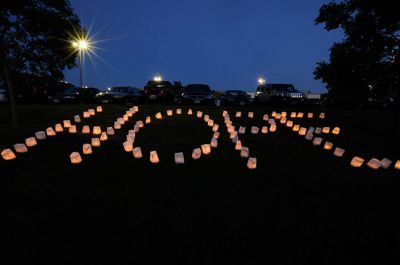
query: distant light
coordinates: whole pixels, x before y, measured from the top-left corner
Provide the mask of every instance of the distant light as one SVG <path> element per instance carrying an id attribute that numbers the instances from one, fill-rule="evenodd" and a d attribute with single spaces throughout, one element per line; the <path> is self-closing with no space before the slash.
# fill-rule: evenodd
<path id="1" fill-rule="evenodd" d="M 154 76 L 153 80 L 156 82 L 161 82 L 162 81 L 162 77 L 159 75 L 155 76 Z"/>
<path id="2" fill-rule="evenodd" d="M 257 81 L 260 85 L 264 85 L 266 82 L 266 80 L 265 79 L 260 77 L 260 79 L 259 77 Z"/>
<path id="3" fill-rule="evenodd" d="M 78 50 L 82 51 L 86 51 L 86 50 L 90 49 L 91 45 L 91 43 L 86 39 L 77 39 L 73 41 L 72 42 L 72 46 Z"/>

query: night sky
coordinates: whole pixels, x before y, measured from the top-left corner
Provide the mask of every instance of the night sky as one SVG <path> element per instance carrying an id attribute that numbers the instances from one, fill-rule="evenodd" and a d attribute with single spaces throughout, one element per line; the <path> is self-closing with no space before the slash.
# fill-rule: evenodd
<path id="1" fill-rule="evenodd" d="M 71 4 L 84 26 L 90 28 L 90 35 L 95 35 L 98 57 L 86 61 L 84 84 L 102 89 L 115 85 L 129 85 L 142 88 L 148 80 L 158 73 L 162 75 L 164 79 L 172 81 L 180 80 L 184 85 L 190 83 L 208 83 L 214 90 L 237 89 L 255 91 L 257 76 L 264 76 L 270 83 L 293 83 L 299 90 L 309 90 L 313 92 L 325 92 L 324 84 L 313 79 L 313 71 L 318 61 L 328 58 L 329 47 L 335 42 L 343 39 L 340 31 L 326 32 L 321 25 L 315 26 L 314 21 L 322 4 L 329 2 L 328 0 L 308 0 L 304 1 L 292 0 L 144 0 L 137 1 L 125 0 L 113 1 L 109 0 L 72 0 Z M 67 81 L 79 86 L 79 68 L 65 71 Z"/>

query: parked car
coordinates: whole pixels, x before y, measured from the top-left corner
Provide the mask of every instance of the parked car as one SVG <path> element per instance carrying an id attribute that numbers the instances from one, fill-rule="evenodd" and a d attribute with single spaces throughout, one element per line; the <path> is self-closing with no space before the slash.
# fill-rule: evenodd
<path id="1" fill-rule="evenodd" d="M 141 97 L 141 93 L 139 89 L 135 87 L 125 86 L 120 86 L 116 87 L 112 87 L 108 88 L 105 92 L 101 92 L 96 95 L 96 100 L 102 103 L 116 103 L 135 102 L 139 102 Z"/>
<path id="2" fill-rule="evenodd" d="M 148 81 L 143 90 L 143 96 L 145 101 L 150 102 L 165 102 L 172 103 L 178 97 L 181 92 L 179 88 L 175 87 L 171 82 L 167 81 L 159 81 L 151 80 L 149 81 Z"/>
<path id="3" fill-rule="evenodd" d="M 252 100 L 250 96 L 245 91 L 237 90 L 226 90 L 222 97 L 222 102 L 224 105 L 239 106 L 247 106 L 252 104 Z"/>
<path id="4" fill-rule="evenodd" d="M 8 101 L 6 91 L 2 89 L 0 91 L 0 103 L 6 102 Z"/>
<path id="5" fill-rule="evenodd" d="M 265 84 L 257 87 L 255 96 L 255 100 L 256 104 L 285 104 L 289 105 L 296 104 L 301 104 L 305 103 L 306 97 L 305 99 L 305 94 L 295 89 L 292 84 Z"/>
<path id="6" fill-rule="evenodd" d="M 77 103 L 81 102 L 88 103 L 93 103 L 95 100 L 96 95 L 101 91 L 97 89 L 89 87 L 79 88 L 75 87 L 71 87 L 60 94 L 60 102 L 65 103 Z"/>
<path id="7" fill-rule="evenodd" d="M 214 105 L 214 97 L 212 96 L 212 92 L 209 86 L 205 84 L 190 84 L 183 88 L 184 89 L 179 100 L 179 103 L 184 104 L 201 104 Z"/>

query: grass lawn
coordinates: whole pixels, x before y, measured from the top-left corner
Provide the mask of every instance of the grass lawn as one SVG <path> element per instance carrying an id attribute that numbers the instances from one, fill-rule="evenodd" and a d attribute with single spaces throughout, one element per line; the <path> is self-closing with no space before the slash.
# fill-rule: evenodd
<path id="1" fill-rule="evenodd" d="M 341 134 L 320 136 L 347 151 L 342 158 L 333 157 L 333 151 L 323 150 L 279 123 L 275 133 L 250 135 L 251 125 L 262 127 L 266 122 L 262 120 L 264 113 L 271 114 L 272 109 L 193 107 L 194 116 L 187 116 L 188 107 L 182 107 L 184 114 L 167 117 L 166 110 L 178 108 L 166 106 L 139 106 L 140 110 L 119 130 L 90 155 L 82 155 L 83 162 L 75 166 L 70 163 L 69 156 L 72 151 L 81 151 L 82 144 L 90 142 L 91 135 L 62 133 L 39 142 L 25 154 L 17 154 L 17 159 L 10 161 L 0 159 L 1 239 L 7 245 L 13 260 L 5 264 L 18 264 L 51 261 L 55 264 L 90 264 L 95 256 L 106 264 L 143 264 L 159 258 L 177 264 L 208 264 L 214 262 L 225 263 L 235 261 L 244 264 L 297 264 L 305 262 L 309 264 L 355 264 L 382 263 L 399 254 L 400 171 L 393 168 L 373 170 L 366 167 L 354 168 L 349 165 L 353 156 L 362 156 L 367 161 L 373 157 L 380 159 L 387 157 L 395 163 L 400 157 L 400 133 L 393 132 L 393 112 L 328 111 L 324 120 L 318 118 L 319 112 L 314 110 L 314 119 L 293 119 L 304 127 L 340 126 Z M 19 106 L 20 128 L 12 128 L 8 106 L 2 105 L 0 109 L 0 150 L 8 148 L 41 130 L 79 114 L 93 106 L 83 105 L 37 106 Z M 246 134 L 240 137 L 243 145 L 249 147 L 251 156 L 257 157 L 257 169 L 250 170 L 246 168 L 247 159 L 241 158 L 231 142 L 223 121 L 222 112 L 227 109 L 235 126 L 247 126 Z M 220 125 L 221 136 L 211 154 L 194 161 L 191 157 L 191 150 L 211 141 L 212 131 L 203 120 L 196 118 L 196 110 L 201 110 Z M 135 146 L 140 146 L 144 157 L 138 160 L 124 150 L 122 145 L 128 132 L 137 120 L 144 120 L 149 114 L 153 120 L 136 135 Z M 103 112 L 83 122 L 88 125 L 112 126 L 116 117 L 121 117 L 130 106 L 120 105 L 103 105 Z M 175 165 L 174 152 L 185 152 L 185 165 Z M 161 162 L 156 165 L 149 163 L 150 150 L 157 150 Z M 153 115 L 160 110 L 163 114 L 164 120 L 156 120 Z M 242 110 L 243 118 L 235 118 L 236 110 Z M 247 119 L 247 111 L 254 111 L 254 119 Z"/>

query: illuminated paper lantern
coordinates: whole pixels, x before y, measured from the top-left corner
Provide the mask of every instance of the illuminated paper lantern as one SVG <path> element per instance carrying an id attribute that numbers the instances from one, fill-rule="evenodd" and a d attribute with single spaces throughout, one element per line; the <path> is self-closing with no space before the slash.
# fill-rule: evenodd
<path id="1" fill-rule="evenodd" d="M 255 126 L 252 126 L 251 129 L 251 134 L 258 134 L 259 132 L 259 128 Z"/>
<path id="2" fill-rule="evenodd" d="M 83 117 L 86 118 L 90 118 L 90 113 L 86 111 L 84 112 L 83 113 Z"/>
<path id="3" fill-rule="evenodd" d="M 91 145 L 94 147 L 100 147 L 101 143 L 100 144 L 100 139 L 98 138 L 91 138 Z"/>
<path id="4" fill-rule="evenodd" d="M 306 135 L 307 129 L 308 128 L 302 127 L 301 127 L 298 133 L 300 133 L 298 134 L 302 136 Z"/>
<path id="5" fill-rule="evenodd" d="M 249 169 L 256 169 L 257 165 L 257 159 L 253 157 L 251 157 L 248 159 L 247 166 Z"/>
<path id="6" fill-rule="evenodd" d="M 123 114 L 123 118 L 124 122 L 129 121 L 129 117 L 126 113 L 124 116 Z"/>
<path id="7" fill-rule="evenodd" d="M 135 136 L 136 132 L 135 130 L 129 130 L 128 133 L 128 135 L 132 135 Z"/>
<path id="8" fill-rule="evenodd" d="M 213 138 L 218 139 L 220 135 L 220 132 L 216 131 L 215 133 L 214 131 Z"/>
<path id="9" fill-rule="evenodd" d="M 345 151 L 344 149 L 337 147 L 336 147 L 334 151 L 334 156 L 338 157 L 342 157 Z"/>
<path id="10" fill-rule="evenodd" d="M 248 158 L 249 156 L 249 148 L 244 146 L 243 145 L 241 149 L 240 156 L 243 158 Z"/>
<path id="11" fill-rule="evenodd" d="M 340 128 L 338 127 L 334 127 L 333 131 L 332 129 L 332 134 L 337 135 L 340 133 Z"/>
<path id="12" fill-rule="evenodd" d="M 222 113 L 223 118 L 224 117 L 228 115 L 228 113 L 225 109 Z"/>
<path id="13" fill-rule="evenodd" d="M 296 118 L 296 112 L 291 112 L 290 117 L 292 118 Z"/>
<path id="14" fill-rule="evenodd" d="M 105 141 L 109 138 L 108 137 L 106 132 L 102 132 L 100 137 L 100 141 Z"/>
<path id="15" fill-rule="evenodd" d="M 207 123 L 207 124 L 209 127 L 213 127 L 214 123 L 215 122 L 211 119 L 209 119 Z"/>
<path id="16" fill-rule="evenodd" d="M 323 112 L 321 112 L 319 116 L 320 119 L 325 119 L 325 113 Z"/>
<path id="17" fill-rule="evenodd" d="M 149 116 L 147 116 L 145 122 L 147 124 L 151 123 L 151 117 Z"/>
<path id="18" fill-rule="evenodd" d="M 196 113 L 197 118 L 201 118 L 203 114 L 203 112 L 199 111 L 197 111 L 197 115 Z"/>
<path id="19" fill-rule="evenodd" d="M 82 162 L 82 159 L 79 152 L 72 152 L 70 155 L 70 159 L 72 164 L 78 164 Z"/>
<path id="20" fill-rule="evenodd" d="M 319 137 L 315 137 L 313 140 L 312 144 L 316 146 L 321 145 L 323 139 Z"/>
<path id="21" fill-rule="evenodd" d="M 184 164 L 184 156 L 183 152 L 177 152 L 179 153 L 175 153 L 174 157 L 175 159 L 175 163 L 178 164 Z"/>
<path id="22" fill-rule="evenodd" d="M 359 157 L 355 156 L 351 161 L 351 163 L 350 163 L 352 167 L 361 167 L 364 161 L 365 160 Z"/>
<path id="23" fill-rule="evenodd" d="M 330 127 L 323 127 L 322 132 L 322 133 L 327 134 L 330 132 Z"/>
<path id="24" fill-rule="evenodd" d="M 322 132 L 322 128 L 318 127 L 317 127 L 314 132 L 316 134 L 321 134 Z"/>
<path id="25" fill-rule="evenodd" d="M 212 130 L 213 132 L 217 132 L 219 128 L 219 125 L 218 124 L 214 124 Z"/>
<path id="26" fill-rule="evenodd" d="M 44 140 L 46 139 L 46 135 L 44 131 L 39 131 L 35 133 L 35 137 L 39 140 Z"/>
<path id="27" fill-rule="evenodd" d="M 235 126 L 229 126 L 227 130 L 227 132 L 231 134 L 231 133 L 235 131 Z"/>
<path id="28" fill-rule="evenodd" d="M 247 127 L 244 127 L 240 126 L 238 132 L 240 134 L 245 134 L 246 128 Z"/>
<path id="29" fill-rule="evenodd" d="M 313 127 L 309 127 L 306 134 L 313 134 L 315 130 L 315 128 Z"/>
<path id="30" fill-rule="evenodd" d="M 150 154 L 150 162 L 155 164 L 160 162 L 159 161 L 158 155 L 156 151 L 151 151 Z"/>
<path id="31" fill-rule="evenodd" d="M 113 127 L 107 127 L 106 131 L 107 135 L 114 135 L 115 133 Z"/>
<path id="32" fill-rule="evenodd" d="M 235 150 L 241 150 L 242 149 L 242 145 L 240 140 L 238 140 L 235 145 Z"/>
<path id="33" fill-rule="evenodd" d="M 142 120 L 140 120 L 136 122 L 136 124 L 139 128 L 143 128 L 144 126 L 144 124 Z"/>
<path id="34" fill-rule="evenodd" d="M 293 121 L 292 120 L 288 120 L 286 123 L 286 127 L 290 128 L 293 127 Z"/>
<path id="35" fill-rule="evenodd" d="M 133 111 L 129 110 L 127 112 L 126 110 L 125 116 L 126 114 L 128 118 L 132 117 L 134 113 Z"/>
<path id="36" fill-rule="evenodd" d="M 243 114 L 239 111 L 237 111 L 235 116 L 236 118 L 240 118 L 242 115 Z"/>
<path id="37" fill-rule="evenodd" d="M 275 117 L 277 113 L 275 112 L 277 111 L 273 111 L 271 115 L 273 117 Z"/>
<path id="38" fill-rule="evenodd" d="M 138 106 L 133 106 L 133 110 L 136 112 L 140 111 L 139 110 Z"/>
<path id="39" fill-rule="evenodd" d="M 58 132 L 63 132 L 64 129 L 63 128 L 61 124 L 59 123 L 55 125 L 55 131 Z"/>
<path id="40" fill-rule="evenodd" d="M 197 148 L 193 150 L 192 154 L 192 158 L 195 160 L 199 159 L 201 156 L 202 152 L 200 148 Z"/>
<path id="41" fill-rule="evenodd" d="M 37 144 L 36 138 L 34 137 L 30 137 L 25 139 L 26 146 L 31 147 L 36 146 Z"/>
<path id="42" fill-rule="evenodd" d="M 93 134 L 96 135 L 100 135 L 102 131 L 101 132 L 101 127 L 99 126 L 94 126 L 93 129 Z"/>
<path id="43" fill-rule="evenodd" d="M 69 129 L 69 133 L 73 134 L 78 132 L 77 131 L 76 125 L 72 125 L 67 129 Z"/>
<path id="44" fill-rule="evenodd" d="M 389 168 L 392 163 L 392 161 L 386 158 L 383 158 L 380 162 L 382 168 L 387 169 Z"/>
<path id="45" fill-rule="evenodd" d="M 269 130 L 269 132 L 275 132 L 277 128 L 275 124 L 271 124 Z"/>
<path id="46" fill-rule="evenodd" d="M 300 130 L 300 126 L 301 125 L 297 124 L 295 125 L 294 126 L 292 130 L 295 132 L 298 132 Z"/>
<path id="47" fill-rule="evenodd" d="M 313 113 L 309 112 L 307 115 L 307 118 L 313 118 Z"/>
<path id="48" fill-rule="evenodd" d="M 375 170 L 380 168 L 381 166 L 381 164 L 379 160 L 374 158 L 373 158 L 367 162 L 367 166 L 372 169 L 376 169 Z"/>
<path id="49" fill-rule="evenodd" d="M 131 141 L 127 141 L 123 143 L 124 150 L 127 152 L 131 152 L 133 149 L 133 143 Z"/>
<path id="50" fill-rule="evenodd" d="M 56 134 L 56 133 L 53 129 L 52 127 L 48 127 L 46 130 L 47 137 L 48 136 L 55 136 Z"/>
<path id="51" fill-rule="evenodd" d="M 167 116 L 172 116 L 173 115 L 173 111 L 171 110 L 167 110 Z"/>
<path id="52" fill-rule="evenodd" d="M 124 118 L 119 117 L 118 119 L 117 117 L 117 121 L 120 125 L 124 125 L 125 123 L 125 122 Z"/>
<path id="53" fill-rule="evenodd" d="M 281 114 L 280 113 L 276 113 L 275 115 L 275 119 L 279 119 L 277 120 L 281 119 Z"/>
<path id="54" fill-rule="evenodd" d="M 74 120 L 76 123 L 80 123 L 81 121 L 81 119 L 79 115 L 76 115 L 74 116 Z"/>
<path id="55" fill-rule="evenodd" d="M 16 158 L 16 157 L 12 150 L 10 149 L 6 149 L 1 152 L 1 156 L 2 156 L 4 160 L 12 160 Z"/>
<path id="56" fill-rule="evenodd" d="M 114 122 L 114 129 L 119 130 L 117 129 L 121 129 L 121 124 L 118 122 Z"/>
<path id="57" fill-rule="evenodd" d="M 263 134 L 267 134 L 268 132 L 268 127 L 267 126 L 263 126 L 261 130 L 262 135 Z"/>
<path id="58" fill-rule="evenodd" d="M 333 147 L 333 143 L 332 143 L 328 141 L 326 141 L 324 145 L 324 150 L 331 150 Z"/>
<path id="59" fill-rule="evenodd" d="M 248 112 L 248 118 L 253 118 L 254 117 L 254 113 L 252 112 Z"/>
<path id="60" fill-rule="evenodd" d="M 398 170 L 400 170 L 400 160 L 398 160 L 395 165 L 394 168 Z"/>
<path id="61" fill-rule="evenodd" d="M 201 149 L 203 154 L 207 155 L 211 153 L 211 148 L 210 144 L 203 144 L 202 146 L 201 144 Z"/>
<path id="62" fill-rule="evenodd" d="M 304 113 L 300 112 L 298 113 L 297 114 L 297 118 L 303 118 L 304 117 Z"/>
<path id="63" fill-rule="evenodd" d="M 133 143 L 134 143 L 135 139 L 135 135 L 127 135 L 126 138 L 127 141 Z"/>
<path id="64" fill-rule="evenodd" d="M 270 120 L 269 119 L 269 118 L 268 114 L 264 114 L 263 116 L 263 120 L 266 121 Z"/>
<path id="65" fill-rule="evenodd" d="M 238 136 L 236 135 L 238 134 L 234 135 L 234 137 L 232 139 L 232 143 L 235 143 L 236 144 L 239 140 Z"/>
<path id="66" fill-rule="evenodd" d="M 63 124 L 64 128 L 68 128 L 72 125 L 71 124 L 70 120 L 63 120 Z"/>
<path id="67" fill-rule="evenodd" d="M 194 114 L 193 113 L 192 109 L 189 109 L 187 114 L 190 115 Z"/>
<path id="68" fill-rule="evenodd" d="M 159 113 L 156 113 L 155 117 L 157 118 L 155 119 L 161 120 L 162 119 L 162 115 L 161 112 L 157 112 Z"/>
<path id="69" fill-rule="evenodd" d="M 85 143 L 87 144 L 83 144 L 82 149 L 83 154 L 88 155 L 88 154 L 92 154 L 92 148 L 91 144 Z"/>
<path id="70" fill-rule="evenodd" d="M 133 148 L 133 152 L 132 150 L 134 158 L 138 159 L 142 158 L 142 152 L 140 147 L 137 147 Z"/>
<path id="71" fill-rule="evenodd" d="M 216 148 L 218 145 L 218 140 L 214 138 L 211 139 L 211 144 L 210 144 L 212 148 Z"/>
<path id="72" fill-rule="evenodd" d="M 95 110 L 93 109 L 88 109 L 89 114 L 92 116 L 96 115 L 95 114 Z"/>
<path id="73" fill-rule="evenodd" d="M 103 110 L 102 106 L 97 106 L 96 109 L 97 112 L 102 112 Z"/>
<path id="74" fill-rule="evenodd" d="M 182 109 L 178 108 L 177 110 L 176 108 L 176 114 L 181 115 L 182 113 Z"/>
<path id="75" fill-rule="evenodd" d="M 235 139 L 233 138 L 237 137 L 237 132 L 236 131 L 232 131 L 230 134 L 230 139 Z"/>
<path id="76" fill-rule="evenodd" d="M 90 127 L 88 125 L 84 125 L 82 128 L 82 134 L 90 134 Z"/>
<path id="77" fill-rule="evenodd" d="M 313 134 L 311 133 L 306 133 L 305 139 L 309 141 L 313 139 Z"/>
<path id="78" fill-rule="evenodd" d="M 285 118 L 281 118 L 280 121 L 281 124 L 285 124 L 287 121 L 287 119 Z"/>
<path id="79" fill-rule="evenodd" d="M 283 111 L 282 113 L 281 111 L 281 116 L 282 118 L 286 118 L 287 116 L 287 112 Z"/>
<path id="80" fill-rule="evenodd" d="M 17 153 L 24 153 L 28 152 L 27 146 L 25 144 L 21 143 L 18 143 L 14 145 L 14 148 Z"/>
<path id="81" fill-rule="evenodd" d="M 204 121 L 207 122 L 208 122 L 210 118 L 209 119 L 209 115 L 204 115 Z"/>

